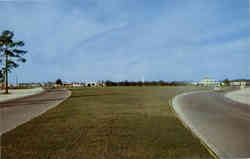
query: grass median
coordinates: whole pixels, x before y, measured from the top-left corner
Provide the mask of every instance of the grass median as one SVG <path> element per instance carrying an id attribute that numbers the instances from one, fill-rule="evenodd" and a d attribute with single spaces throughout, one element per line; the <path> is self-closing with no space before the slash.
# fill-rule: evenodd
<path id="1" fill-rule="evenodd" d="M 113 87 L 108 88 L 96 88 L 72 89 L 72 96 L 67 100 L 55 108 L 23 125 L 20 126 L 2 136 L 2 159 L 12 158 L 15 159 L 27 159 L 31 158 L 42 159 L 74 159 L 117 159 L 121 158 L 142 159 L 153 159 L 170 158 L 177 159 L 187 158 L 196 159 L 200 158 L 205 159 L 212 158 L 196 137 L 184 127 L 172 111 L 169 105 L 169 100 L 174 96 L 181 93 L 199 89 L 194 87 Z"/>

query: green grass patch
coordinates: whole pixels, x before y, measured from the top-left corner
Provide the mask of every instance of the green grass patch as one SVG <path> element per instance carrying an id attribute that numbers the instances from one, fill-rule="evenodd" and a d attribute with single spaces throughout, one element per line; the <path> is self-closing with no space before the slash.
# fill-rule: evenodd
<path id="1" fill-rule="evenodd" d="M 175 159 L 190 158 L 194 159 L 198 158 L 202 158 L 206 159 L 211 157 L 207 151 L 196 137 L 184 127 L 169 107 L 169 100 L 174 96 L 183 92 L 199 89 L 200 88 L 188 87 L 117 87 L 112 88 L 94 88 L 74 89 L 70 98 L 57 107 L 23 125 L 20 126 L 12 131 L 7 133 L 2 136 L 2 159 L 12 158 L 15 159 L 27 159 L 31 158 L 38 159 L 116 159 L 122 158 L 139 159 L 166 159 L 171 158 Z"/>

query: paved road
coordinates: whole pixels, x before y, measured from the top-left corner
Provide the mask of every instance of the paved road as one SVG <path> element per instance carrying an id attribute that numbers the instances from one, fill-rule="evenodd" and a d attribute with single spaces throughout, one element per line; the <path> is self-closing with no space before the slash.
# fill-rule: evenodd
<path id="1" fill-rule="evenodd" d="M 45 90 L 44 89 L 40 87 L 36 88 L 28 89 L 10 89 L 9 92 L 11 94 L 3 94 L 4 92 L 4 90 L 0 90 L 0 102 L 3 102 L 16 99 L 21 98 L 28 96 L 29 96 L 41 93 Z"/>
<path id="2" fill-rule="evenodd" d="M 13 101 L 1 102 L 0 105 L 0 135 L 15 128 L 20 125 L 36 117 L 50 109 L 56 106 L 63 101 L 72 94 L 71 93 L 71 92 L 65 89 L 55 89 L 51 90 L 48 90 L 41 94 L 14 100 Z"/>
<path id="3" fill-rule="evenodd" d="M 174 108 L 179 116 L 193 131 L 197 135 L 221 158 L 245 158 L 250 157 L 250 105 L 238 103 L 229 99 L 224 97 L 224 93 L 220 92 L 206 91 L 201 92 L 195 92 L 187 94 L 180 95 L 176 97 L 173 101 Z"/>
<path id="4" fill-rule="evenodd" d="M 241 103 L 250 105 L 250 88 L 243 88 L 245 89 L 240 89 L 236 91 L 230 92 L 225 94 L 225 97 L 229 98 L 233 100 Z"/>

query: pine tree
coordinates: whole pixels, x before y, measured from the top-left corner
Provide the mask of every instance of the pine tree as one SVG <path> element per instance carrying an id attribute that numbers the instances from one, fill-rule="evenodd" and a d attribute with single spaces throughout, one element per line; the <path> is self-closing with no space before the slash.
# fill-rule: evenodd
<path id="1" fill-rule="evenodd" d="M 26 60 L 23 56 L 27 53 L 27 51 L 18 49 L 19 47 L 23 47 L 24 46 L 24 42 L 22 41 L 16 41 L 18 42 L 13 41 L 14 33 L 10 31 L 6 30 L 2 32 L 2 33 L 0 36 L 0 63 L 4 63 L 4 67 L 2 69 L 4 75 L 5 83 L 5 93 L 8 93 L 8 73 L 13 69 L 18 67 L 19 66 L 18 62 L 22 62 L 22 63 L 26 62 Z"/>

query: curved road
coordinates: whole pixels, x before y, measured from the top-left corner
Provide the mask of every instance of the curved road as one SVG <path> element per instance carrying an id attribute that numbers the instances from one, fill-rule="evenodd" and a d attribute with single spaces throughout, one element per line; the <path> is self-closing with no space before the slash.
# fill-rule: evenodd
<path id="1" fill-rule="evenodd" d="M 173 101 L 174 108 L 176 112 L 185 124 L 189 126 L 195 134 L 201 138 L 217 155 L 220 158 L 250 158 L 250 105 L 243 104 L 235 102 L 229 99 L 224 97 L 224 92 L 204 91 L 199 92 L 194 92 L 180 95 L 174 98 Z"/>
<path id="2" fill-rule="evenodd" d="M 13 101 L 0 102 L 0 135 L 15 128 L 20 125 L 40 115 L 50 109 L 56 106 L 62 102 L 71 95 L 71 92 L 65 89 L 50 89 L 52 90 L 48 90 L 43 93 L 36 95 L 31 96 L 20 99 L 12 100 Z"/>

